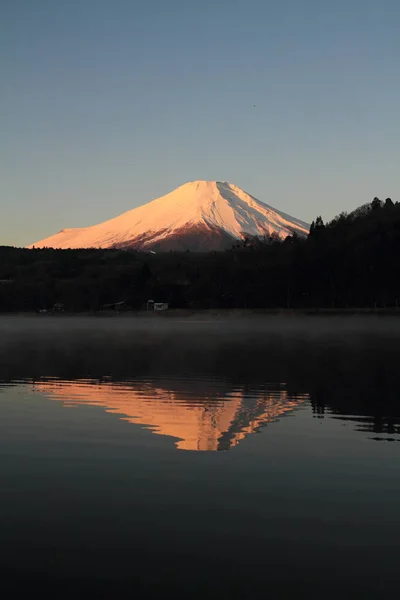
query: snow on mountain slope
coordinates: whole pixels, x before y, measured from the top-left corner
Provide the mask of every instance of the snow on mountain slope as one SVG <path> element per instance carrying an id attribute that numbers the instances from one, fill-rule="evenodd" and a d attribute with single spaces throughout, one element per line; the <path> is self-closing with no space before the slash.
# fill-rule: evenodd
<path id="1" fill-rule="evenodd" d="M 103 223 L 86 228 L 66 229 L 44 240 L 37 242 L 29 247 L 86 248 L 134 247 L 142 249 L 158 248 L 163 249 L 175 239 L 185 237 L 188 250 L 194 241 L 194 236 L 205 237 L 204 244 L 195 243 L 195 249 L 214 249 L 216 237 L 224 240 L 223 245 L 246 236 L 260 236 L 276 234 L 283 238 L 295 232 L 306 235 L 309 229 L 307 224 L 267 205 L 235 186 L 226 182 L 196 181 L 185 184 L 168 194 Z"/>

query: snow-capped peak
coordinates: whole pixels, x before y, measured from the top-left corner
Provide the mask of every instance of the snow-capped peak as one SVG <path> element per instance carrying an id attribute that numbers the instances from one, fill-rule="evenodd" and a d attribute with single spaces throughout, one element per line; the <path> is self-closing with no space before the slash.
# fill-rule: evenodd
<path id="1" fill-rule="evenodd" d="M 166 195 L 131 210 L 106 222 L 86 228 L 74 229 L 66 229 L 51 237 L 36 243 L 34 247 L 79 248 L 96 247 L 100 248 L 115 247 L 129 247 L 150 248 L 172 237 L 195 230 L 199 236 L 202 231 L 219 233 L 234 239 L 240 239 L 246 236 L 260 236 L 276 234 L 283 238 L 295 231 L 301 234 L 307 234 L 309 228 L 307 224 L 263 203 L 236 186 L 227 182 L 211 181 L 193 181 L 183 185 Z"/>

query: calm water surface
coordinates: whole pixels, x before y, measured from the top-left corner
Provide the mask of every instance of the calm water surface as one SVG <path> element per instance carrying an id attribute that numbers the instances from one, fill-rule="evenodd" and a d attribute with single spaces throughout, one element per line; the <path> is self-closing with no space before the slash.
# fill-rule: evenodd
<path id="1" fill-rule="evenodd" d="M 400 320 L 376 318 L 197 320 L 59 317 L 5 318 L 0 318 L 0 570 L 7 597 L 40 590 L 42 597 L 148 598 L 153 597 L 212 598 L 250 598 L 266 597 L 367 598 L 398 597 L 398 571 L 400 543 Z"/>

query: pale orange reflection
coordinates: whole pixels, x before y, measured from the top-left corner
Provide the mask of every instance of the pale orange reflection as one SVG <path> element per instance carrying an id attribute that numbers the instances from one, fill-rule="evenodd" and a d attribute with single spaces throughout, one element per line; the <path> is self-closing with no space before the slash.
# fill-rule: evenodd
<path id="1" fill-rule="evenodd" d="M 176 437 L 176 447 L 182 450 L 209 451 L 226 450 L 235 446 L 246 437 L 255 432 L 263 425 L 274 421 L 280 416 L 298 407 L 308 399 L 308 394 L 290 397 L 285 389 L 269 391 L 259 389 L 251 394 L 240 388 L 228 391 L 217 390 L 212 394 L 194 390 L 171 389 L 162 387 L 159 382 L 131 382 L 122 384 L 107 382 L 101 383 L 83 380 L 70 382 L 66 381 L 52 380 L 36 383 L 35 389 L 53 399 L 63 401 L 64 406 L 92 405 L 105 407 L 107 412 L 120 415 L 121 419 L 148 427 L 154 434 Z"/>

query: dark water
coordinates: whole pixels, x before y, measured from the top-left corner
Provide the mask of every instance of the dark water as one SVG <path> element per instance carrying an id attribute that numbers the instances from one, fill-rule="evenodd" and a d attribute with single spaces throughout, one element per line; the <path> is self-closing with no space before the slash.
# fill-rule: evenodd
<path id="1" fill-rule="evenodd" d="M 35 592 L 54 598 L 146 598 L 150 597 L 223 598 L 273 597 L 360 598 L 398 597 L 400 546 L 400 321 L 389 319 L 287 319 L 198 321 L 38 317 L 0 319 L 0 582 L 8 597 Z"/>

